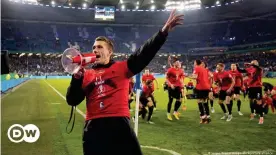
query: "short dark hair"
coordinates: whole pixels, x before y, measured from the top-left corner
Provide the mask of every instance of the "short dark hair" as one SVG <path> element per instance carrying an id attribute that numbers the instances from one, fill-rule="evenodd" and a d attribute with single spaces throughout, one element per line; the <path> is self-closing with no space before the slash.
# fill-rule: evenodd
<path id="1" fill-rule="evenodd" d="M 202 63 L 202 61 L 200 60 L 195 60 L 196 64 L 197 65 L 201 65 Z"/>
<path id="2" fill-rule="evenodd" d="M 103 36 L 100 36 L 96 38 L 95 41 L 103 41 L 107 43 L 110 47 L 112 50 L 113 52 L 114 50 L 114 44 L 112 40 L 108 38 Z"/>
<path id="3" fill-rule="evenodd" d="M 226 66 L 222 63 L 218 63 L 217 65 L 224 68 Z"/>

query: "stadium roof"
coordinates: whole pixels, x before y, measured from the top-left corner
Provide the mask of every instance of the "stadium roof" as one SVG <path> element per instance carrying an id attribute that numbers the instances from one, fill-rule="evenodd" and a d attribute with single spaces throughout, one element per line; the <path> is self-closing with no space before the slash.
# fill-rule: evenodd
<path id="1" fill-rule="evenodd" d="M 252 12 L 260 10 L 267 12 L 267 8 L 268 9 L 274 8 L 274 12 L 276 9 L 276 0 L 23 0 L 21 1 L 35 2 L 33 1 L 43 4 L 67 6 L 82 7 L 89 8 L 93 8 L 97 5 L 114 6 L 119 10 L 129 9 L 131 10 L 135 9 L 144 10 L 159 10 L 176 8 L 180 10 L 185 10 L 202 8 L 206 9 L 214 7 L 218 7 L 226 5 L 231 5 L 237 3 L 244 3 L 243 8 L 254 8 L 254 10 L 251 10 Z M 236 11 L 243 11 L 241 10 L 234 10 Z"/>

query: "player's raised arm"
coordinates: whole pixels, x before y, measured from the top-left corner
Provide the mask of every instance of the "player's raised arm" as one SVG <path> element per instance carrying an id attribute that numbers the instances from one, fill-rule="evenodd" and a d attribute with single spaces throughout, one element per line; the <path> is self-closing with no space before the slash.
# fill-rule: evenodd
<path id="1" fill-rule="evenodd" d="M 237 68 L 237 70 L 241 73 L 247 73 L 246 69 L 242 68 L 239 67 L 239 64 L 236 64 Z"/>
<path id="2" fill-rule="evenodd" d="M 171 60 L 171 56 L 169 56 L 168 59 L 168 63 L 169 67 L 172 67 Z"/>
<path id="3" fill-rule="evenodd" d="M 175 11 L 174 9 L 171 13 L 169 18 L 162 29 L 163 30 L 161 30 L 155 34 L 142 45 L 135 53 L 131 55 L 127 61 L 128 68 L 134 75 L 140 72 L 147 66 L 157 53 L 165 42 L 168 34 L 175 26 L 183 24 L 181 22 L 183 19 L 183 15 L 175 15 Z"/>

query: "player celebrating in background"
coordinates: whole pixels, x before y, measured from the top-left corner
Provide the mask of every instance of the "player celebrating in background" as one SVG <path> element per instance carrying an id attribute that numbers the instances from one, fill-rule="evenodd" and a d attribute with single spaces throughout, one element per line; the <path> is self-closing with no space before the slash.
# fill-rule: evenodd
<path id="1" fill-rule="evenodd" d="M 231 106 L 233 106 L 233 99 L 236 99 L 237 101 L 238 114 L 242 116 L 243 115 L 240 110 L 241 107 L 240 92 L 243 85 L 243 77 L 241 73 L 237 70 L 237 65 L 235 64 L 231 64 L 231 69 L 230 73 L 234 79 L 235 81 L 234 89 L 233 91 L 234 93 L 230 102 Z"/>
<path id="2" fill-rule="evenodd" d="M 269 108 L 270 105 L 271 109 L 271 110 L 274 115 L 274 107 L 272 98 L 267 94 L 265 93 L 262 100 L 263 104 L 264 112 L 264 114 L 268 114 Z"/>
<path id="3" fill-rule="evenodd" d="M 145 74 L 143 74 L 142 79 L 143 86 L 144 85 L 146 85 L 146 83 L 148 80 L 153 81 L 157 82 L 156 83 L 157 90 L 158 88 L 159 90 L 159 85 L 157 80 L 156 79 L 153 74 L 150 73 L 149 69 L 145 69 Z M 155 88 L 153 83 L 152 82 L 151 91 L 152 93 L 150 97 L 151 97 L 155 108 L 156 108 L 156 101 L 153 95 L 154 91 Z"/>
<path id="4" fill-rule="evenodd" d="M 202 65 L 208 72 L 208 77 L 210 85 L 210 91 L 209 91 L 207 103 L 210 101 L 211 108 L 211 112 L 214 113 L 215 111 L 213 106 L 214 100 L 214 93 L 212 85 L 213 85 L 213 76 L 212 72 L 208 69 L 207 64 L 203 61 L 202 60 Z"/>
<path id="5" fill-rule="evenodd" d="M 188 90 L 193 90 L 194 89 L 194 85 L 192 81 L 193 80 L 190 80 L 187 85 L 186 88 L 188 93 Z"/>
<path id="6" fill-rule="evenodd" d="M 182 99 L 185 94 L 184 93 L 184 76 L 185 78 L 184 72 L 181 68 L 181 64 L 178 58 L 174 57 L 173 60 L 173 67 L 169 68 L 167 72 L 166 81 L 168 85 L 168 93 L 169 101 L 167 107 L 167 116 L 168 120 L 172 120 L 171 114 L 170 114 L 172 102 L 173 102 L 173 99 L 176 99 L 174 110 L 174 112 L 173 114 L 176 119 L 179 120 L 179 115 L 178 110 L 181 105 Z"/>
<path id="7" fill-rule="evenodd" d="M 154 107 L 151 95 L 152 95 L 152 91 L 153 83 L 151 80 L 147 80 L 144 85 L 142 91 L 141 95 L 139 101 L 140 99 L 140 106 L 139 117 L 141 114 L 143 119 L 144 119 L 147 113 L 146 107 L 148 107 L 149 112 L 147 120 L 147 123 L 151 124 L 155 124 L 149 120 L 151 120 L 151 115 L 152 117 Z"/>
<path id="8" fill-rule="evenodd" d="M 205 67 L 200 60 L 195 60 L 194 63 L 195 68 L 191 78 L 197 79 L 196 80 L 196 86 L 195 91 L 197 95 L 198 102 L 198 106 L 200 113 L 200 120 L 201 118 L 200 124 L 205 123 L 207 124 L 208 123 L 212 120 L 210 118 L 209 107 L 207 101 L 209 94 L 210 89 L 209 72 Z M 206 114 L 204 112 L 205 110 Z"/>
<path id="9" fill-rule="evenodd" d="M 245 69 L 237 68 L 239 72 L 243 73 L 247 73 L 248 79 L 248 94 L 250 101 L 250 105 L 251 111 L 250 120 L 254 119 L 254 107 L 255 107 L 258 114 L 260 115 L 259 124 L 263 124 L 264 120 L 263 115 L 262 94 L 262 74 L 263 70 L 259 67 L 259 64 L 257 60 L 253 60 L 251 63 L 247 64 L 245 64 L 247 68 Z"/>
<path id="10" fill-rule="evenodd" d="M 215 82 L 218 86 L 220 91 L 219 92 L 219 104 L 224 113 L 224 115 L 221 119 L 228 119 L 225 121 L 231 121 L 232 117 L 232 104 L 231 106 L 230 101 L 232 94 L 232 90 L 234 86 L 235 82 L 233 78 L 230 73 L 224 70 L 225 66 L 224 64 L 220 63 L 218 63 L 217 66 L 217 72 L 218 73 L 214 74 L 214 80 Z M 227 106 L 228 112 L 227 114 L 223 101 Z"/>

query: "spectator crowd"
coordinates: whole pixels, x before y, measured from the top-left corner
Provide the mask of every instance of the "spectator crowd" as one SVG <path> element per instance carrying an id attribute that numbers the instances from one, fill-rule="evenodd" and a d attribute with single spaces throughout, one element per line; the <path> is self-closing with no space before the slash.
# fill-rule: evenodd
<path id="1" fill-rule="evenodd" d="M 28 54 L 22 55 L 18 54 L 9 54 L 10 71 L 22 74 L 35 75 L 69 75 L 64 70 L 61 63 L 61 54 L 31 54 L 33 55 Z M 233 54 L 229 54 L 210 56 L 192 56 L 184 55 L 178 56 L 182 62 L 182 66 L 186 74 L 191 74 L 193 69 L 193 61 L 197 59 L 203 60 L 207 63 L 208 67 L 213 72 L 217 63 L 221 62 L 226 64 L 226 69 L 229 69 L 231 63 L 239 63 L 242 67 L 245 62 L 249 62 L 255 59 L 259 61 L 261 67 L 263 67 L 265 72 L 272 71 L 276 71 L 276 53 L 256 52 L 257 53 Z M 161 55 L 157 54 L 153 61 L 149 64 L 147 68 L 152 72 L 157 73 L 164 73 L 168 67 L 168 55 Z M 112 58 L 117 61 L 125 60 L 129 57 L 126 55 L 116 55 Z"/>

